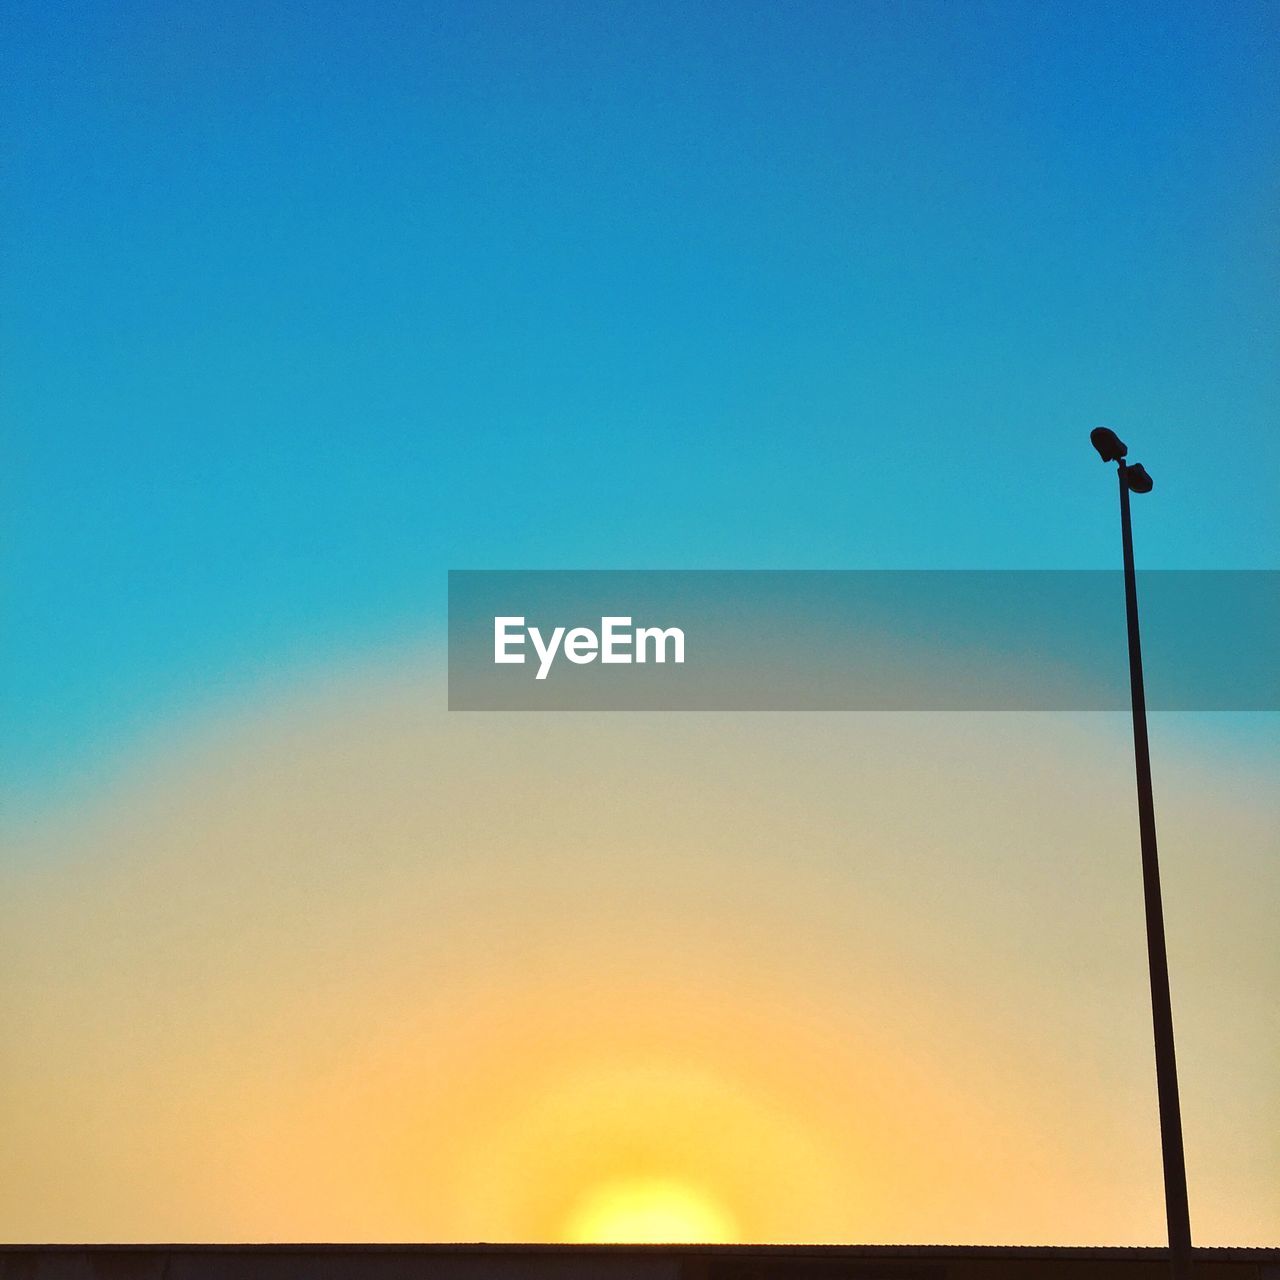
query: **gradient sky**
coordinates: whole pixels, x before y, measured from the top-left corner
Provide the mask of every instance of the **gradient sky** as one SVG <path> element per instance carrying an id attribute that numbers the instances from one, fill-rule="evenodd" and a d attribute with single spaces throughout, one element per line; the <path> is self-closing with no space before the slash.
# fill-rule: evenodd
<path id="1" fill-rule="evenodd" d="M 254 4 L 21 3 L 12 8 L 4 96 L 4 733 L 9 964 L 0 989 L 23 1044 L 4 1086 L 23 1105 L 4 1237 L 556 1236 L 611 1178 L 679 1176 L 703 1186 L 743 1237 L 1158 1240 L 1160 1222 L 1123 722 L 961 718 L 953 722 L 704 718 L 462 722 L 443 713 L 444 572 L 450 567 L 1114 567 L 1114 486 L 1085 439 L 1099 421 L 1115 427 L 1157 479 L 1137 518 L 1142 563 L 1169 568 L 1275 568 L 1280 551 L 1276 237 L 1280 20 L 1272 4 Z M 1223 1244 L 1280 1238 L 1278 966 L 1265 921 L 1275 918 L 1275 717 L 1167 719 L 1169 784 L 1171 952 L 1183 967 L 1193 1219 Z M 1096 930 L 1083 991 L 1053 985 L 1079 958 L 1036 932 L 982 944 L 984 922 L 1063 901 L 1063 848 L 1118 859 L 1096 874 Z M 721 1118 L 729 1146 L 616 1140 L 617 1167 L 592 1167 L 585 1140 L 614 1097 L 644 1116 Z M 809 922 L 837 900 L 867 926 L 779 960 L 771 913 Z M 811 792 L 832 752 L 880 761 L 881 785 Z M 501 1074 L 526 1023 L 550 1028 L 532 1058 L 542 1095 Z M 673 787 L 674 760 L 706 781 L 658 824 L 636 798 Z M 629 931 L 623 906 L 650 858 L 672 886 Z M 452 1128 L 440 1145 L 376 1139 L 394 1115 Z M 317 1155 L 307 1109 L 338 1114 L 340 1177 Z M 756 1062 L 745 1049 L 794 1022 L 797 1063 Z M 805 1179 L 739 1183 L 750 1143 Z M 850 987 L 816 980 L 871 954 L 884 972 Z M 1080 1077 L 1079 1045 L 1114 1033 L 1094 1083 Z M 1116 830 L 1067 798 L 1075 770 Z M 489 1164 L 477 1132 L 519 1112 Z M 532 1158 L 549 1132 L 566 1145 L 552 1176 Z M 567 792 L 535 784 L 556 761 L 583 785 Z M 840 869 L 837 833 L 861 830 L 857 866 Z M 1053 783 L 1058 825 L 1036 823 L 1038 789 Z M 567 975 L 585 966 L 618 981 L 584 993 Z M 926 1064 L 963 1051 L 962 1088 Z M 1016 847 L 1030 866 L 990 905 Z M 644 1075 L 672 1025 L 684 1050 Z M 832 854 L 789 898 L 797 860 Z M 920 824 L 903 831 L 881 797 L 898 795 Z M 1015 1153 L 1060 1154 L 1027 1178 Z M 964 757 L 969 788 L 937 781 Z M 488 941 L 539 938 L 513 958 Z M 496 787 L 507 817 L 480 819 Z"/>

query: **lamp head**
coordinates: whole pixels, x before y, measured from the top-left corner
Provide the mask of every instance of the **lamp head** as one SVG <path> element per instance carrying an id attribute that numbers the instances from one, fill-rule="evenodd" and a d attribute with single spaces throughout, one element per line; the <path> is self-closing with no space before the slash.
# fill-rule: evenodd
<path id="1" fill-rule="evenodd" d="M 1091 443 L 1098 452 L 1103 462 L 1121 461 L 1127 454 L 1127 447 L 1118 437 L 1115 432 L 1105 427 L 1096 427 L 1090 434 Z"/>
<path id="2" fill-rule="evenodd" d="M 1132 491 L 1139 494 L 1149 493 L 1153 487 L 1153 480 L 1141 464 L 1129 464 L 1124 468 L 1126 485 Z"/>

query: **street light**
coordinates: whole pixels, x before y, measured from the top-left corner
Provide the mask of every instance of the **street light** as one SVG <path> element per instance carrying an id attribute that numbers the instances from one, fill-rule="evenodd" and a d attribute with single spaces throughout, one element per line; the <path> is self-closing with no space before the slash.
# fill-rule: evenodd
<path id="1" fill-rule="evenodd" d="M 1141 465 L 1127 463 L 1127 446 L 1107 427 L 1094 428 L 1089 439 L 1105 463 L 1115 461 L 1118 469 L 1138 811 L 1155 1050 L 1166 1209 L 1171 1268 L 1173 1280 L 1189 1280 L 1192 1262 L 1189 1211 L 1157 848 L 1130 514 L 1130 492 L 1142 494 L 1152 491 L 1153 481 Z"/>

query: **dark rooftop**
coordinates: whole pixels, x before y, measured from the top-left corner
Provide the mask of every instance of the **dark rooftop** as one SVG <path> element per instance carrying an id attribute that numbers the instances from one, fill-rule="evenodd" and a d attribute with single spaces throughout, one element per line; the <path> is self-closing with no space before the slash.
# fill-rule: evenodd
<path id="1" fill-rule="evenodd" d="M 1004 1280 L 1164 1279 L 1169 1274 L 1166 1250 L 1155 1248 L 934 1246 L 625 1246 L 340 1244 L 190 1245 L 0 1245 L 0 1280 L 257 1280 L 530 1280 Z M 1205 1248 L 1195 1250 L 1195 1280 L 1280 1280 L 1280 1248 Z"/>

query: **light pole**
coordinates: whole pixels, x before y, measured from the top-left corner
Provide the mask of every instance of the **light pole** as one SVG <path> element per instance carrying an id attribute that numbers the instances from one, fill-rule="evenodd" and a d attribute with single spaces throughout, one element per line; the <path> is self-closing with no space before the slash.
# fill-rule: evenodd
<path id="1" fill-rule="evenodd" d="M 1091 432 L 1091 441 L 1104 462 L 1116 462 L 1118 469 L 1138 811 L 1152 1007 L 1167 1224 L 1172 1277 L 1176 1280 L 1188 1280 L 1191 1274 L 1192 1256 L 1187 1188 L 1155 824 L 1130 513 L 1130 493 L 1149 493 L 1154 484 L 1142 465 L 1126 462 L 1127 446 L 1110 430 L 1101 426 Z"/>

